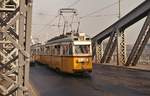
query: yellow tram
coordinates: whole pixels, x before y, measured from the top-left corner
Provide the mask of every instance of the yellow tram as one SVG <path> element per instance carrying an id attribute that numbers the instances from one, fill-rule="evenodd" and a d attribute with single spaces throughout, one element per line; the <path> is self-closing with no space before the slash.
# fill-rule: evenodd
<path id="1" fill-rule="evenodd" d="M 66 33 L 65 35 L 61 35 L 51 39 L 47 41 L 44 45 L 40 44 L 36 44 L 31 46 L 32 61 L 35 62 L 35 61 L 39 62 L 43 64 L 47 64 L 50 68 L 64 72 L 70 73 L 87 72 L 92 72 L 92 53 L 91 40 L 89 36 L 88 36 L 84 33 Z"/>

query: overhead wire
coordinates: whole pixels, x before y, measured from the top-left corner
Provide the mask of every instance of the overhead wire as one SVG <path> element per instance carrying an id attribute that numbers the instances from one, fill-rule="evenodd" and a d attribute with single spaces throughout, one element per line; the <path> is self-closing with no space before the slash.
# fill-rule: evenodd
<path id="1" fill-rule="evenodd" d="M 72 7 L 79 3 L 81 0 L 76 0 L 76 1 L 69 5 L 68 8 Z"/>
<path id="2" fill-rule="evenodd" d="M 44 17 L 48 16 L 49 17 L 54 16 L 56 15 L 48 14 L 43 13 L 45 14 L 39 13 L 33 13 L 33 16 L 37 16 Z"/>
<path id="3" fill-rule="evenodd" d="M 87 14 L 79 18 L 82 19 L 88 17 L 95 17 L 108 16 L 117 15 L 115 14 L 101 15 L 94 15 L 95 14 L 100 12 L 113 6 L 119 3 L 119 1 L 117 2 L 115 2 L 102 8 Z M 56 18 L 57 20 L 58 15 L 54 17 L 49 23 L 45 24 L 32 24 L 35 25 L 43 25 L 45 26 L 41 28 L 39 32 L 43 31 L 43 29 L 44 31 L 47 26 L 53 27 L 51 26 L 58 26 L 53 24 L 52 24 L 55 20 Z M 72 7 L 79 3 L 81 0 L 76 0 L 76 1 L 69 5 L 68 7 Z M 46 14 L 39 14 L 41 13 L 37 14 L 38 15 L 48 15 Z M 92 16 L 93 14 L 94 16 Z M 121 0 L 121 1 L 122 1 L 123 0 Z"/>
<path id="4" fill-rule="evenodd" d="M 43 25 L 45 27 L 42 27 L 39 31 L 39 32 L 43 31 L 47 26 L 53 27 L 51 26 L 56 26 L 60 27 L 61 25 L 60 26 L 58 22 L 58 25 L 52 24 L 54 21 L 59 15 L 56 15 L 58 16 L 54 16 L 56 17 L 49 22 L 50 23 L 44 24 L 32 24 L 33 26 L 37 25 L 35 26 L 39 25 L 39 26 Z M 68 7 L 70 7 L 74 6 L 80 2 L 80 0 L 76 0 L 76 1 L 69 5 Z M 47 15 L 48 16 L 52 16 L 52 15 L 40 13 L 36 13 L 35 15 L 39 16 L 43 16 Z"/>
<path id="5" fill-rule="evenodd" d="M 100 14 L 98 15 L 94 15 L 86 17 L 87 18 L 93 18 L 98 17 L 111 16 L 118 16 L 118 14 Z M 81 19 L 82 19 L 82 18 L 81 17 Z"/>
<path id="6" fill-rule="evenodd" d="M 46 24 L 31 24 L 34 26 L 59 26 L 55 24 L 50 25 Z"/>
<path id="7" fill-rule="evenodd" d="M 41 28 L 39 32 L 43 31 L 47 26 L 53 27 L 49 25 L 53 25 L 52 24 L 56 19 L 58 16 L 58 15 L 54 17 L 51 21 L 46 24 L 43 25 L 45 26 Z"/>
<path id="8" fill-rule="evenodd" d="M 49 27 L 55 26 L 51 24 L 56 20 L 59 15 L 58 15 L 56 16 L 52 19 L 50 20 L 51 21 L 46 24 L 41 24 L 44 26 L 36 33 L 39 35 L 37 36 L 39 36 L 38 39 L 40 36 L 40 34 L 38 34 L 38 33 L 42 32 L 40 31 L 45 31 L 46 29 L 46 27 L 51 26 Z M 34 25 L 34 24 L 33 23 L 33 25 Z"/>
<path id="9" fill-rule="evenodd" d="M 104 7 L 92 12 L 80 17 L 80 19 L 81 19 L 91 16 L 95 14 L 103 11 L 119 3 L 119 1 L 115 2 Z M 121 1 L 122 1 L 123 0 L 121 0 Z"/>
<path id="10" fill-rule="evenodd" d="M 113 16 L 114 15 L 115 16 L 119 14 L 104 14 L 102 15 L 95 15 L 91 17 L 96 17 L 107 16 Z"/>
<path id="11" fill-rule="evenodd" d="M 107 6 L 104 7 L 93 12 L 87 14 L 79 18 L 82 19 L 87 17 L 101 17 L 101 16 L 111 16 L 115 14 L 109 14 L 109 15 L 94 15 L 94 14 L 98 13 L 119 3 L 119 1 L 118 2 L 115 2 Z M 48 23 L 47 24 L 33 24 L 33 25 L 44 25 L 44 27 L 40 31 L 42 31 L 45 27 L 47 27 L 47 26 L 55 26 L 50 23 L 53 23 L 53 21 L 59 16 L 55 16 L 55 18 L 53 19 Z M 68 6 L 68 7 L 71 7 L 74 6 L 79 3 L 81 0 L 77 0 Z M 40 14 L 40 13 L 38 15 L 46 15 L 46 14 Z M 93 14 L 94 16 L 92 16 Z M 48 15 L 48 14 L 47 14 Z M 116 14 L 115 15 L 116 15 Z M 49 15 L 50 16 L 50 15 Z"/>

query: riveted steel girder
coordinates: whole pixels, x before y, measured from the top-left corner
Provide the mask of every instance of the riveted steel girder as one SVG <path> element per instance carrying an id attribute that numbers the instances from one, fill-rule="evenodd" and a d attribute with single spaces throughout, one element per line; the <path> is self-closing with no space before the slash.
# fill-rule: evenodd
<path id="1" fill-rule="evenodd" d="M 113 43 L 112 42 L 114 37 L 111 37 L 115 29 L 119 30 L 119 32 L 117 32 L 117 63 L 120 64 L 120 63 L 124 65 L 129 65 L 131 63 L 133 65 L 135 65 L 140 57 L 145 46 L 148 41 L 149 37 L 149 31 L 145 32 L 146 34 L 144 35 L 140 35 L 143 34 L 145 33 L 140 33 L 140 34 L 133 49 L 133 51 L 129 57 L 126 64 L 126 53 L 125 34 L 124 30 L 138 21 L 142 19 L 148 15 L 150 10 L 150 0 L 146 0 L 141 4 L 126 15 L 116 22 L 109 27 L 92 38 L 92 43 L 101 42 L 105 39 L 109 37 L 110 37 L 110 39 L 106 48 L 104 54 L 102 58 L 101 63 L 108 62 L 110 62 L 110 59 L 112 54 L 114 50 L 115 49 L 109 49 L 115 47 L 115 45 L 112 47 L 111 47 Z M 139 48 L 138 49 L 137 53 L 134 53 L 134 52 L 137 48 Z M 147 29 L 148 31 L 149 27 L 147 24 Z M 141 37 L 143 39 L 138 39 Z M 133 56 L 132 54 L 137 54 L 135 55 Z M 138 45 L 139 47 L 137 47 Z M 140 43 L 137 43 L 138 42 Z"/>
<path id="2" fill-rule="evenodd" d="M 29 73 L 30 49 L 31 26 L 32 10 L 32 0 L 2 0 L 2 1 L 0 4 L 0 96 L 26 96 L 30 95 L 29 92 L 28 88 L 29 84 Z"/>
<path id="3" fill-rule="evenodd" d="M 145 17 L 146 17 L 150 9 L 150 0 L 147 0 L 145 1 L 133 10 L 119 20 L 103 31 L 98 34 L 92 38 L 93 43 L 94 42 L 99 41 L 99 42 L 109 37 L 113 31 L 115 27 L 116 28 L 120 30 L 123 30 L 135 23 Z"/>
<path id="4" fill-rule="evenodd" d="M 103 42 L 99 42 L 101 43 L 96 43 L 94 47 L 96 48 L 93 50 L 93 51 L 95 55 L 95 58 L 94 58 L 96 62 L 95 63 L 99 64 L 103 55 Z"/>
<path id="5" fill-rule="evenodd" d="M 101 63 L 109 63 L 111 59 L 113 53 L 115 49 L 116 43 L 117 45 L 116 38 L 116 31 L 113 31 L 110 37 L 107 45 L 104 52 L 103 56 L 101 60 Z"/>
<path id="6" fill-rule="evenodd" d="M 131 52 L 127 60 L 126 65 L 127 66 L 131 64 L 133 65 L 131 66 L 135 66 L 137 63 L 143 51 L 145 46 L 147 43 L 150 37 L 150 13 L 149 13 L 145 22 L 142 29 L 141 30 L 141 31 L 134 45 L 134 47 L 133 47 Z"/>
<path id="7" fill-rule="evenodd" d="M 126 61 L 126 42 L 125 35 L 124 31 L 120 32 L 121 31 L 117 30 L 117 65 L 125 65 Z"/>

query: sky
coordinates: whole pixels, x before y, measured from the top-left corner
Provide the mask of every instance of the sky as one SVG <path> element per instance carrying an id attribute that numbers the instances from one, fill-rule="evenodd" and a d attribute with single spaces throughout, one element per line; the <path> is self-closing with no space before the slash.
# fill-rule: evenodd
<path id="1" fill-rule="evenodd" d="M 118 12 L 119 14 L 118 7 L 118 0 L 33 0 L 33 9 L 32 34 L 32 38 L 35 40 L 39 40 L 40 42 L 44 42 L 49 39 L 57 35 L 59 35 L 61 34 L 56 26 L 49 26 L 58 23 L 58 19 L 56 17 L 58 14 L 58 10 L 61 8 L 67 8 L 69 7 L 77 9 L 80 16 L 81 17 L 83 16 L 87 16 L 79 21 L 81 22 L 80 26 L 80 32 L 84 32 L 87 34 L 91 37 L 92 37 L 101 32 L 112 24 L 118 20 Z M 141 29 L 145 19 L 142 20 L 125 30 L 126 34 L 126 39 L 128 44 L 133 44 L 135 41 Z M 121 17 L 122 17 L 126 14 L 132 10 L 144 1 L 146 0 L 121 0 Z M 96 14 L 90 15 L 88 16 L 87 17 L 88 13 L 89 14 L 94 12 Z"/>

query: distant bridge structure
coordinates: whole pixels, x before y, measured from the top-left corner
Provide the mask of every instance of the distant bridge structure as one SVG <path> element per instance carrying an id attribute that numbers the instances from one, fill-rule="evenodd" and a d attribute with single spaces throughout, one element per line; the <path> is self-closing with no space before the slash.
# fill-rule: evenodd
<path id="1" fill-rule="evenodd" d="M 94 49 L 93 52 L 94 56 L 96 59 L 96 63 L 110 63 L 112 56 L 116 48 L 117 50 L 117 60 L 116 64 L 118 65 L 127 66 L 136 66 L 137 63 L 150 37 L 150 0 L 145 0 L 144 2 L 130 12 L 119 20 L 103 31 L 98 34 L 92 38 L 93 48 Z M 131 52 L 127 58 L 126 51 L 126 44 L 125 33 L 125 29 L 131 26 L 141 19 L 145 18 L 146 16 L 146 20 L 143 26 Z M 108 38 L 109 39 L 105 49 L 103 49 L 103 41 Z"/>

